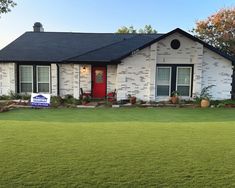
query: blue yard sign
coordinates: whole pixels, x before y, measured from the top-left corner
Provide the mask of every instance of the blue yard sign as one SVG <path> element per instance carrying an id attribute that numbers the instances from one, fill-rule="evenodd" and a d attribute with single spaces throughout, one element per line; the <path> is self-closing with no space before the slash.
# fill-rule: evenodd
<path id="1" fill-rule="evenodd" d="M 49 107 L 50 105 L 50 94 L 46 94 L 38 93 L 40 94 L 36 93 L 32 93 L 31 98 L 31 106 L 36 107 Z"/>

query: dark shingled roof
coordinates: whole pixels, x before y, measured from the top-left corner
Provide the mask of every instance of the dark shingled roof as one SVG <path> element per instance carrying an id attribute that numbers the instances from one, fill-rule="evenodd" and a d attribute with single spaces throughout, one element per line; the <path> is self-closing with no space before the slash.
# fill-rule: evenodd
<path id="1" fill-rule="evenodd" d="M 11 43 L 0 51 L 0 62 L 44 62 L 67 63 L 71 62 L 76 63 L 95 63 L 99 62 L 108 63 L 119 63 L 121 59 L 126 57 L 176 32 L 178 32 L 187 37 L 202 44 L 207 48 L 232 61 L 235 62 L 234 58 L 209 45 L 201 40 L 178 28 L 166 34 L 128 34 L 106 33 L 86 33 L 52 32 L 27 32 Z"/>
<path id="2" fill-rule="evenodd" d="M 0 51 L 0 61 L 3 62 L 10 62 L 8 61 L 17 62 L 63 62 L 70 58 L 79 56 L 83 55 L 81 60 L 88 61 L 94 59 L 92 52 L 101 50 L 110 47 L 114 50 L 118 50 L 117 47 L 113 47 L 116 45 L 120 48 L 124 48 L 117 51 L 109 50 L 109 53 L 104 53 L 99 55 L 99 60 L 105 59 L 112 59 L 112 57 L 117 57 L 118 53 L 122 54 L 118 51 L 124 51 L 130 52 L 132 48 L 137 48 L 142 45 L 159 37 L 161 34 L 142 35 L 134 34 L 127 34 L 105 33 L 76 33 L 54 32 L 27 32 L 21 36 Z M 91 53 L 91 59 L 87 54 Z M 137 38 L 137 41 L 132 39 Z M 126 45 L 121 47 L 121 44 Z"/>

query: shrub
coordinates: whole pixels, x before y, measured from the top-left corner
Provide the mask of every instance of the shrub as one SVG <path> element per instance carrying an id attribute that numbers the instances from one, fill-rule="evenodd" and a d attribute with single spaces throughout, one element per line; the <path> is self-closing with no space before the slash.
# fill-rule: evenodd
<path id="1" fill-rule="evenodd" d="M 80 100 L 75 98 L 71 95 L 65 95 L 63 99 L 63 103 L 66 104 L 71 104 L 76 105 L 81 103 Z"/>
<path id="2" fill-rule="evenodd" d="M 10 91 L 9 94 L 10 99 L 14 100 L 15 99 L 21 99 L 21 95 L 12 91 Z"/>
<path id="3" fill-rule="evenodd" d="M 57 108 L 62 105 L 63 101 L 63 99 L 59 96 L 53 96 L 51 97 L 50 106 L 56 108 Z"/>
<path id="4" fill-rule="evenodd" d="M 6 95 L 1 95 L 0 98 L 0 100 L 9 100 L 10 98 L 10 96 Z"/>

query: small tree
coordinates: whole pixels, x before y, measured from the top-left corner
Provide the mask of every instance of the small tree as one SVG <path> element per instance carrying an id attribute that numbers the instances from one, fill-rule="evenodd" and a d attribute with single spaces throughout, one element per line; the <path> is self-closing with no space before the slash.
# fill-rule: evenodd
<path id="1" fill-rule="evenodd" d="M 16 4 L 13 0 L 0 0 L 0 15 L 4 13 L 7 13 L 11 11 L 11 7 L 12 8 L 17 5 Z"/>
<path id="2" fill-rule="evenodd" d="M 231 8 L 225 8 L 220 10 L 214 14 L 208 17 L 207 19 L 199 21 L 196 22 L 196 26 L 192 31 L 197 37 L 214 46 L 230 54 L 231 55 L 235 56 L 235 7 Z"/>
<path id="3" fill-rule="evenodd" d="M 153 34 L 156 34 L 158 32 L 154 29 L 153 29 L 151 25 L 145 25 L 144 29 L 139 29 L 139 33 Z"/>
<path id="4" fill-rule="evenodd" d="M 155 34 L 158 32 L 154 29 L 153 29 L 151 25 L 145 25 L 145 26 L 142 30 L 142 28 L 137 31 L 137 29 L 136 29 L 132 26 L 126 27 L 128 26 L 123 26 L 117 30 L 117 33 L 134 33 L 149 34 Z"/>
<path id="5" fill-rule="evenodd" d="M 125 27 L 127 26 L 123 26 L 117 30 L 117 33 L 136 33 L 136 28 L 135 30 L 133 26 Z"/>

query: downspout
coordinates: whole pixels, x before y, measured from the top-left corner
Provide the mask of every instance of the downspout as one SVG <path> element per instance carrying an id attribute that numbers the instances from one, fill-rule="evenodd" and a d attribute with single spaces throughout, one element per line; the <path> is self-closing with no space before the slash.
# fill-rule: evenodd
<path id="1" fill-rule="evenodd" d="M 232 84 L 231 98 L 232 99 L 234 100 L 235 98 L 235 66 L 234 68 L 235 62 L 232 62 L 233 67 L 232 65 L 233 69 L 232 67 L 233 72 L 232 77 L 232 83 L 231 86 Z"/>
<path id="2" fill-rule="evenodd" d="M 60 96 L 60 72 L 59 74 L 60 69 L 58 64 L 56 64 L 57 68 L 57 96 Z"/>

